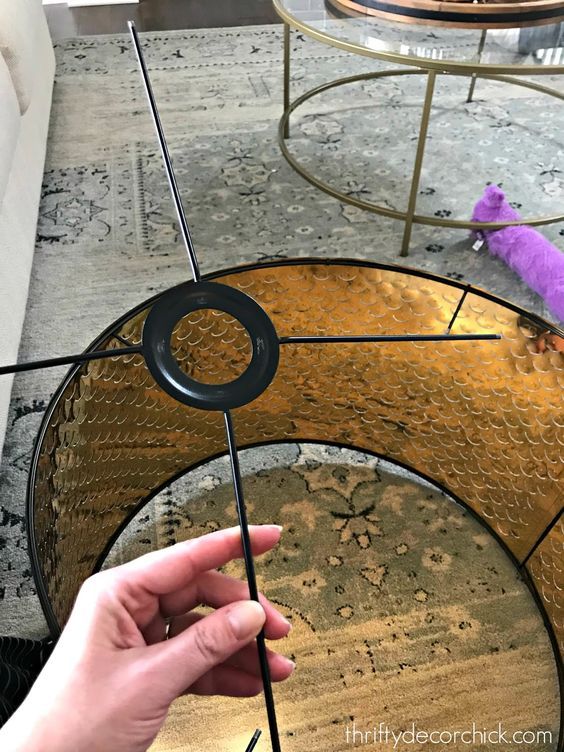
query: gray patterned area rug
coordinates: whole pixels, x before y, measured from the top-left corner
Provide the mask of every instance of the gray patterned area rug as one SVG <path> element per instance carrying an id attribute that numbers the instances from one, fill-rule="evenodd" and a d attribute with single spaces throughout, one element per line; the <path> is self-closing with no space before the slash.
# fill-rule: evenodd
<path id="1" fill-rule="evenodd" d="M 284 752 L 344 752 L 352 747 L 344 732 L 353 717 L 357 729 L 369 729 L 381 723 L 395 729 L 409 728 L 413 719 L 423 729 L 495 728 L 499 721 L 509 731 L 549 732 L 535 739 L 534 752 L 556 752 L 559 722 L 558 681 L 554 657 L 534 601 L 506 555 L 477 520 L 436 489 L 378 459 L 351 450 L 308 444 L 285 444 L 241 451 L 249 513 L 256 523 L 275 522 L 285 527 L 277 549 L 256 560 L 258 585 L 293 624 L 292 632 L 278 647 L 296 662 L 295 676 L 274 688 Z M 143 553 L 237 523 L 228 463 L 224 456 L 180 478 L 143 508 L 114 545 L 108 564 L 118 564 Z M 242 729 L 265 728 L 262 750 L 268 748 L 262 696 L 247 700 L 218 698 L 186 697 L 177 701 L 150 752 L 219 752 L 244 746 Z M 389 752 L 393 744 L 366 736 L 375 752 Z M 244 578 L 244 564 L 237 560 L 224 569 L 230 575 Z M 488 752 L 493 747 L 477 737 L 471 752 Z M 501 752 L 518 752 L 519 745 L 500 743 Z M 413 750 L 428 750 L 436 745 L 413 744 Z M 397 748 L 407 752 L 412 746 L 407 740 Z M 460 748 L 443 744 L 441 750 Z"/>
<path id="2" fill-rule="evenodd" d="M 20 360 L 79 351 L 113 320 L 139 301 L 186 278 L 188 270 L 134 57 L 126 35 L 75 39 L 57 45 L 58 66 L 34 267 Z M 277 123 L 282 107 L 282 29 L 271 27 L 143 34 L 149 65 L 204 272 L 247 262 L 298 256 L 359 257 L 383 261 L 398 261 L 401 224 L 346 207 L 304 182 L 282 159 L 277 142 Z M 419 199 L 419 209 L 438 216 L 467 217 L 487 181 L 502 182 L 511 200 L 527 214 L 555 213 L 564 196 L 562 104 L 519 89 L 479 81 L 474 104 L 465 104 L 466 81 L 444 77 L 440 79 Z M 308 105 L 292 124 L 292 147 L 311 168 L 351 193 L 405 207 L 424 84 L 419 76 L 337 89 Z M 32 581 L 24 531 L 25 490 L 31 447 L 48 400 L 64 374 L 64 368 L 17 376 L 0 477 L 0 633 L 38 636 L 45 630 Z M 542 301 L 484 250 L 473 252 L 466 233 L 416 227 L 409 264 L 480 285 L 546 316 Z M 356 58 L 293 33 L 293 89 L 295 93 L 332 78 L 381 67 L 378 62 Z M 564 245 L 563 230 L 554 225 L 544 231 L 556 244 Z"/>

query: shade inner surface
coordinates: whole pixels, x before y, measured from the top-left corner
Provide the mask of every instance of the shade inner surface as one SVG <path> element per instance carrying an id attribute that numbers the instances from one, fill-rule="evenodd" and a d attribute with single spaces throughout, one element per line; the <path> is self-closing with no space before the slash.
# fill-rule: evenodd
<path id="1" fill-rule="evenodd" d="M 297 670 L 288 682 L 274 687 L 284 751 L 351 749 L 345 729 L 371 731 L 382 724 L 397 732 L 414 724 L 421 730 L 497 729 L 499 723 L 509 731 L 550 731 L 553 740 L 536 744 L 537 752 L 555 751 L 558 734 L 558 682 L 550 641 L 532 596 L 501 547 L 479 522 L 444 495 L 406 475 L 388 471 L 389 465 L 356 453 L 307 445 L 290 450 L 268 447 L 243 453 L 243 465 L 253 471 L 244 479 L 252 522 L 284 524 L 281 546 L 256 561 L 260 586 L 294 624 L 290 636 L 279 644 L 279 650 L 297 661 Z M 112 552 L 112 564 L 152 549 L 237 523 L 225 462 L 216 461 L 189 475 L 155 498 L 131 523 Z M 256 726 L 267 730 L 262 697 L 240 700 L 191 697 L 178 701 L 152 750 L 240 750 Z M 377 738 L 369 747 L 384 752 L 391 744 Z M 229 574 L 244 576 L 241 562 L 226 567 Z M 282 466 L 271 466 L 279 455 Z M 423 744 L 405 748 L 429 749 Z M 476 750 L 491 748 L 477 743 Z"/>

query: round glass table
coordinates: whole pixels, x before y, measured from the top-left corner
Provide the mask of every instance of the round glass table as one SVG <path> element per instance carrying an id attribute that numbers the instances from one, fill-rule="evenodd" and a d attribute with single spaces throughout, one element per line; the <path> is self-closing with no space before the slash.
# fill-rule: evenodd
<path id="1" fill-rule="evenodd" d="M 377 214 L 405 221 L 400 255 L 408 255 L 413 224 L 419 224 L 462 229 L 495 228 L 518 224 L 541 225 L 564 221 L 564 214 L 529 217 L 514 222 L 482 223 L 418 213 L 417 202 L 422 167 L 437 77 L 443 75 L 469 77 L 469 86 L 466 101 L 471 103 L 477 78 L 488 79 L 531 89 L 542 94 L 564 100 L 564 93 L 553 86 L 530 80 L 531 76 L 564 74 L 564 21 L 549 22 L 548 12 L 564 14 L 564 2 L 555 10 L 555 3 L 532 2 L 511 4 L 516 10 L 502 17 L 501 13 L 481 16 L 470 12 L 477 4 L 461 2 L 440 3 L 435 0 L 402 0 L 406 5 L 389 5 L 370 0 L 273 0 L 275 9 L 284 22 L 284 110 L 279 127 L 279 141 L 284 157 L 297 172 L 312 184 L 340 201 Z M 290 116 L 305 102 L 330 89 L 359 81 L 415 75 L 427 77 L 406 210 L 400 210 L 347 193 L 314 174 L 289 148 Z M 402 68 L 381 70 L 344 77 L 316 86 L 292 100 L 290 90 L 291 68 L 291 29 L 297 30 L 321 42 L 354 54 L 399 64 Z M 440 8 L 454 5 L 465 6 L 467 22 L 452 20 L 454 16 L 449 12 L 440 17 L 422 17 L 405 6 L 409 4 L 433 7 L 428 13 L 440 14 Z M 530 21 L 516 20 L 519 7 L 533 5 L 538 9 Z M 509 8 L 509 3 L 492 3 L 487 8 Z M 381 5 L 394 11 L 389 13 L 374 9 Z"/>

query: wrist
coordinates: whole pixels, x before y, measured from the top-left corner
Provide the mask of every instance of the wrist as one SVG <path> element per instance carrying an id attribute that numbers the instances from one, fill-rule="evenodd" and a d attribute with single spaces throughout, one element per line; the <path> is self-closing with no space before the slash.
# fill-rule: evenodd
<path id="1" fill-rule="evenodd" d="M 56 730 L 57 725 L 54 719 L 45 718 L 31 709 L 26 700 L 0 730 L 0 748 L 16 752 L 67 752 L 72 752 L 72 748 L 65 744 L 64 740 L 58 737 Z"/>

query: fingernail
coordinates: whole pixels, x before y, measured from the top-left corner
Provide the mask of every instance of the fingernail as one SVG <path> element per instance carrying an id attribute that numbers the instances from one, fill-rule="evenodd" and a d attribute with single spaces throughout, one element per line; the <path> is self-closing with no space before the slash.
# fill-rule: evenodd
<path id="1" fill-rule="evenodd" d="M 277 524 L 273 524 L 267 523 L 268 524 L 263 524 L 261 525 L 257 524 L 249 525 L 249 529 L 252 530 L 258 530 L 263 529 L 268 527 L 272 528 L 276 528 L 277 530 L 281 532 L 283 530 L 283 526 Z M 237 527 L 236 530 L 240 531 L 240 527 Z"/>
<path id="2" fill-rule="evenodd" d="M 286 657 L 284 657 L 284 661 L 289 668 L 290 666 L 292 671 L 294 670 L 296 666 L 295 662 L 290 659 Z"/>
<path id="3" fill-rule="evenodd" d="M 256 636 L 265 622 L 266 615 L 261 605 L 254 601 L 245 601 L 234 606 L 230 611 L 227 616 L 229 622 L 236 638 L 241 640 Z"/>
<path id="4" fill-rule="evenodd" d="M 288 628 L 288 634 L 289 634 L 293 627 L 292 623 L 286 619 L 284 618 L 283 620 L 285 624 Z"/>

